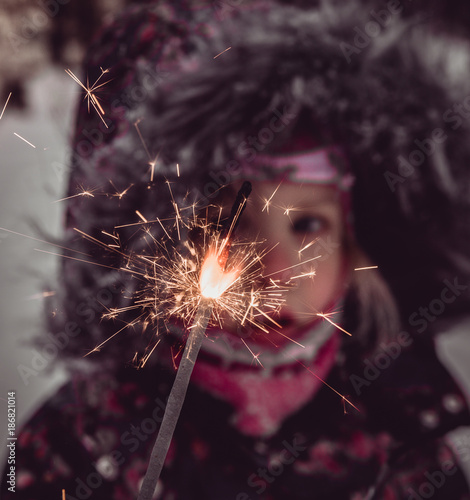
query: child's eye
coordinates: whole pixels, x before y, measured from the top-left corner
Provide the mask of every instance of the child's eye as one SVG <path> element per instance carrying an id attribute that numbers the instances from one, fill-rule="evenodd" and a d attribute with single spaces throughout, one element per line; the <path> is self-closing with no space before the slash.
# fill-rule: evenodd
<path id="1" fill-rule="evenodd" d="M 303 216 L 293 221 L 293 230 L 297 233 L 303 233 L 301 234 L 310 233 L 317 233 L 323 231 L 327 228 L 327 222 L 324 218 L 315 216 Z"/>

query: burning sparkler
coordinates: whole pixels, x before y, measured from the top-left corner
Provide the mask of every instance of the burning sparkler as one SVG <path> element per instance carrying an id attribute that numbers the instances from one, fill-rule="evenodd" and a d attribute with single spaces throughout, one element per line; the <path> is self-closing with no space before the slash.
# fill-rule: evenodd
<path id="1" fill-rule="evenodd" d="M 212 302 L 220 297 L 230 288 L 240 275 L 240 269 L 235 268 L 229 271 L 225 270 L 235 229 L 246 204 L 247 198 L 251 191 L 251 183 L 245 182 L 239 192 L 227 224 L 222 230 L 222 242 L 219 248 L 211 247 L 205 257 L 201 270 L 199 279 L 200 299 L 199 305 L 185 348 L 177 373 L 174 384 L 170 393 L 161 426 L 151 456 L 147 472 L 144 478 L 138 500 L 150 500 L 153 496 L 170 444 L 183 403 L 193 368 L 204 338 L 205 332 L 212 314 L 213 306 Z"/>
<path id="2" fill-rule="evenodd" d="M 272 331 L 282 334 L 274 318 L 285 301 L 285 294 L 292 280 L 313 277 L 314 269 L 292 277 L 282 286 L 272 275 L 317 260 L 317 256 L 283 270 L 266 275 L 262 273 L 262 261 L 269 250 L 258 251 L 260 242 L 254 241 L 242 242 L 234 240 L 234 233 L 252 186 L 246 182 L 239 193 L 227 220 L 222 223 L 222 209 L 219 210 L 217 220 L 212 222 L 208 215 L 215 207 L 208 207 L 206 217 L 198 216 L 195 204 L 185 208 L 177 205 L 171 192 L 171 185 L 167 183 L 175 211 L 174 228 L 175 235 L 161 219 L 151 220 L 138 211 L 139 222 L 116 226 L 112 232 L 101 232 L 110 242 L 106 243 L 77 229 L 79 234 L 110 252 L 115 253 L 125 263 L 119 270 L 129 274 L 143 284 L 132 296 L 132 302 L 125 307 L 109 309 L 103 319 L 114 319 L 121 313 L 136 311 L 136 317 L 90 351 L 88 355 L 100 350 L 104 344 L 122 332 L 140 322 L 144 329 L 149 325 L 155 325 L 154 340 L 139 360 L 137 355 L 133 357 L 138 367 L 143 367 L 161 340 L 160 325 L 182 323 L 189 332 L 181 362 L 169 397 L 165 414 L 138 500 L 146 500 L 152 498 L 184 399 L 195 361 L 204 339 L 206 330 L 211 324 L 222 328 L 223 317 L 228 315 L 240 326 L 249 324 L 259 331 L 268 334 Z M 137 254 L 126 251 L 117 232 L 119 228 L 138 224 L 143 227 L 147 242 L 154 245 L 154 251 Z M 166 242 L 154 236 L 150 227 L 158 223 L 166 237 Z M 67 255 L 68 258 L 99 266 L 116 268 L 87 259 Z M 341 330 L 338 325 L 328 318 L 329 314 L 318 314 Z M 255 360 L 261 364 L 257 355 L 245 344 Z M 113 184 L 116 196 L 124 196 L 126 191 L 119 192 Z M 332 388 L 346 403 L 353 404 Z"/>
<path id="3" fill-rule="evenodd" d="M 110 252 L 117 254 L 126 264 L 118 270 L 133 276 L 142 283 L 132 297 L 132 303 L 122 308 L 114 308 L 103 315 L 103 319 L 114 319 L 122 313 L 137 311 L 137 317 L 91 350 L 87 355 L 100 351 L 102 347 L 119 333 L 140 322 L 144 325 L 154 325 L 156 342 L 160 340 L 162 327 L 168 330 L 168 324 L 181 324 L 187 327 L 196 316 L 202 298 L 211 299 L 212 307 L 209 325 L 222 327 L 224 315 L 228 315 L 242 326 L 248 324 L 261 332 L 269 333 L 266 321 L 279 328 L 273 317 L 283 304 L 288 287 L 280 285 L 278 281 L 270 278 L 268 282 L 260 271 L 263 259 L 269 250 L 259 251 L 260 241 L 233 242 L 233 235 L 245 204 L 248 192 L 246 185 L 239 193 L 229 218 L 223 223 L 220 209 L 216 221 L 211 223 L 207 214 L 204 218 L 197 215 L 195 205 L 185 208 L 180 208 L 172 198 L 175 211 L 174 231 L 161 219 L 150 220 L 140 212 L 136 212 L 139 222 L 116 226 L 115 230 L 131 226 L 144 226 L 145 240 L 155 249 L 151 253 L 129 254 L 121 245 L 119 234 L 103 233 L 112 242 L 106 243 L 76 229 L 80 235 Z M 159 225 L 166 239 L 155 237 L 151 229 L 151 225 Z M 135 357 L 137 366 L 142 368 L 148 359 L 146 355 L 139 359 Z M 189 217 L 186 210 L 191 210 Z"/>

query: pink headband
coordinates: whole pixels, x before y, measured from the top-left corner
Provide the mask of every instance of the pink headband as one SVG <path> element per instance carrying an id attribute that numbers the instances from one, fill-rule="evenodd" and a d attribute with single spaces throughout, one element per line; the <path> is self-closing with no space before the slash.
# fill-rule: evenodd
<path id="1" fill-rule="evenodd" d="M 354 181 L 354 177 L 349 170 L 348 163 L 340 148 L 334 147 L 319 148 L 301 153 L 290 153 L 279 155 L 258 155 L 250 162 L 241 160 L 241 175 L 257 180 L 283 180 L 295 183 L 317 183 L 336 186 L 344 191 L 349 191 Z"/>

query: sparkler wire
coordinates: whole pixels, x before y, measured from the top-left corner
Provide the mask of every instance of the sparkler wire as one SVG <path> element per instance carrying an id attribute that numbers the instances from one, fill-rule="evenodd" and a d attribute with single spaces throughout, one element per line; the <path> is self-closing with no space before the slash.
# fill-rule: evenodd
<path id="1" fill-rule="evenodd" d="M 152 450 L 148 468 L 143 480 L 138 500 L 152 500 L 158 480 L 163 467 L 164 463 L 176 425 L 185 397 L 190 378 L 205 335 L 205 331 L 212 313 L 212 304 L 210 299 L 202 298 L 189 334 L 183 354 L 166 406 L 163 418 L 156 441 Z"/>

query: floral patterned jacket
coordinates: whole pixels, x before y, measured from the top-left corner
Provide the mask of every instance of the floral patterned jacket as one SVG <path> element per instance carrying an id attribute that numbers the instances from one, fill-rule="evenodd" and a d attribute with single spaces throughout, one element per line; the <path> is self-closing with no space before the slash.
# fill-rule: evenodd
<path id="1" fill-rule="evenodd" d="M 447 500 L 470 499 L 469 489 L 459 464 L 469 454 L 464 444 L 455 450 L 446 441 L 445 434 L 461 425 L 468 425 L 470 417 L 463 394 L 435 355 L 433 347 L 414 343 L 393 360 L 385 349 L 365 363 L 362 359 L 355 365 L 340 351 L 327 383 L 350 398 L 358 410 L 343 404 L 341 398 L 326 386 L 299 411 L 287 418 L 276 434 L 264 439 L 243 435 L 228 423 L 234 409 L 191 384 L 154 498 L 183 500 L 328 499 L 346 500 L 375 499 L 397 500 L 429 498 Z M 60 499 L 64 489 L 68 500 L 101 499 L 128 500 L 136 497 L 162 417 L 174 374 L 162 369 L 156 373 L 127 367 L 116 374 L 100 373 L 76 376 L 47 401 L 23 427 L 18 436 L 15 494 L 9 492 L 5 480 L 2 487 L 2 498 L 31 500 Z"/>

